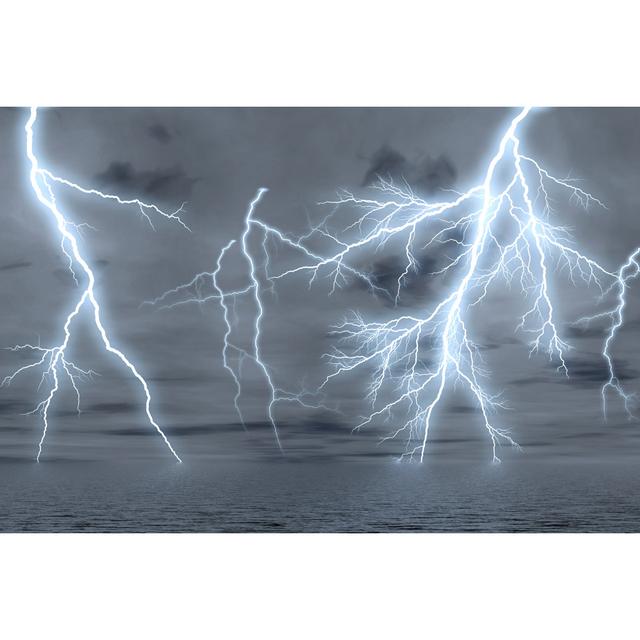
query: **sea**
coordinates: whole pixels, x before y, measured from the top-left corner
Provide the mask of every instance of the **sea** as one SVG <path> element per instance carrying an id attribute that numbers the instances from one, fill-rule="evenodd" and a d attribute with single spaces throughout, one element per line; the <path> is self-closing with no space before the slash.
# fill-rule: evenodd
<path id="1" fill-rule="evenodd" d="M 422 464 L 399 463 L 389 459 L 337 460 L 199 460 L 178 464 L 168 461 L 87 462 L 57 461 L 39 463 L 3 461 L 0 465 L 0 531 L 9 532 L 497 532 L 640 532 L 640 474 L 634 461 L 622 462 L 561 460 L 534 461 L 523 458 L 517 463 L 495 465 L 484 461 L 439 461 Z"/>

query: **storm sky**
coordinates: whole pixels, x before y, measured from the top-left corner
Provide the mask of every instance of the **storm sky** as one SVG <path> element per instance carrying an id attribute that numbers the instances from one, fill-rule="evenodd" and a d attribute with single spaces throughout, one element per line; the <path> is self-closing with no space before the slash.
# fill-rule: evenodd
<path id="1" fill-rule="evenodd" d="M 279 456 L 266 416 L 267 391 L 259 372 L 247 366 L 241 404 L 248 428 L 244 431 L 233 408 L 234 387 L 222 364 L 223 313 L 215 302 L 164 310 L 141 304 L 213 267 L 222 246 L 242 232 L 246 207 L 259 187 L 269 188 L 257 215 L 294 236 L 328 213 L 323 203 L 344 188 L 364 195 L 378 174 L 405 180 L 426 197 L 446 188 L 464 189 L 480 179 L 499 136 L 514 109 L 433 108 L 373 108 L 53 109 L 40 109 L 35 140 L 41 163 L 59 176 L 124 196 L 135 196 L 169 210 L 186 201 L 184 219 L 192 231 L 156 217 L 153 231 L 135 207 L 122 207 L 56 187 L 57 200 L 74 222 L 91 224 L 82 235 L 83 251 L 96 271 L 105 320 L 116 345 L 128 354 L 150 383 L 156 416 L 183 458 Z M 562 334 L 573 348 L 567 355 L 570 378 L 564 378 L 544 356 L 528 358 L 527 337 L 515 332 L 522 303 L 517 293 L 499 284 L 472 321 L 477 341 L 483 345 L 492 393 L 502 391 L 510 408 L 495 417 L 524 448 L 522 454 L 504 448 L 500 457 L 529 456 L 590 458 L 634 456 L 640 453 L 640 424 L 628 421 L 619 402 L 612 401 L 606 424 L 602 417 L 600 387 L 607 373 L 600 353 L 604 334 L 598 327 L 583 330 L 570 323 L 594 307 L 597 291 L 570 286 L 564 273 L 552 279 Z M 578 245 L 613 271 L 640 242 L 638 175 L 640 171 L 640 109 L 561 109 L 534 110 L 522 131 L 523 148 L 557 176 L 575 178 L 609 207 L 583 209 L 561 197 L 555 202 L 558 222 L 571 228 Z M 28 342 L 54 345 L 62 338 L 62 318 L 76 302 L 75 286 L 51 221 L 30 190 L 24 133 L 26 109 L 0 110 L 0 188 L 3 194 L 0 260 L 0 347 Z M 82 317 L 70 350 L 77 364 L 101 374 L 81 388 L 83 413 L 77 417 L 71 389 L 64 389 L 52 407 L 46 459 L 99 459 L 115 457 L 168 457 L 165 447 L 143 416 L 140 390 L 119 364 L 101 350 L 90 323 Z M 328 372 L 323 356 L 332 346 L 330 327 L 355 309 L 369 318 L 389 317 L 389 302 L 353 281 L 329 297 L 330 283 L 321 280 L 309 288 L 308 277 L 284 279 L 265 299 L 263 352 L 278 385 L 285 389 L 315 388 Z M 351 433 L 364 407 L 365 379 L 358 371 L 326 389 L 327 403 L 341 412 L 313 411 L 282 403 L 275 409 L 284 449 L 292 459 L 394 455 L 404 444 L 378 441 L 394 424 Z M 34 373 L 0 390 L 0 458 L 33 458 L 41 427 L 38 416 L 25 416 L 43 396 Z M 430 455 L 491 459 L 490 444 L 470 399 L 454 392 L 434 422 Z M 631 391 L 640 390 L 640 285 L 631 288 L 626 323 L 614 347 L 620 378 Z M 381 285 L 398 277 L 398 260 L 392 249 L 371 258 L 372 274 Z M 401 304 L 417 309 L 434 299 L 428 276 L 414 279 Z M 224 286 L 231 288 L 246 282 L 239 256 L 231 256 Z M 28 361 L 26 354 L 0 352 L 0 374 L 4 376 Z M 355 214 L 346 207 L 337 213 L 348 224 Z M 423 255 L 424 265 L 436 264 L 439 256 Z M 293 258 L 274 253 L 274 261 Z"/>

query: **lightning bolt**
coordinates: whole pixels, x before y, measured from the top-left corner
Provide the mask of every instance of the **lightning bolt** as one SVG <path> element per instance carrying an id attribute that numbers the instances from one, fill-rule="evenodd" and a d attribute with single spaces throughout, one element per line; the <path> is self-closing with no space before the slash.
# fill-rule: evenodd
<path id="1" fill-rule="evenodd" d="M 249 208 L 239 244 L 248 265 L 249 286 L 226 294 L 217 285 L 224 257 L 235 242 L 225 245 L 213 276 L 214 291 L 207 295 L 193 295 L 193 288 L 211 274 L 198 274 L 192 281 L 164 293 L 150 303 L 168 307 L 213 299 L 221 301 L 227 325 L 222 358 L 227 369 L 231 327 L 226 302 L 229 296 L 253 295 L 257 313 L 253 330 L 254 353 L 243 353 L 261 367 L 272 394 L 267 413 L 277 434 L 272 408 L 280 393 L 288 399 L 300 399 L 296 395 L 279 392 L 259 351 L 264 311 L 261 294 L 267 288 L 272 290 L 282 279 L 306 275 L 309 287 L 324 278 L 330 283 L 329 296 L 354 278 L 362 281 L 374 293 L 387 296 L 398 307 L 403 291 L 420 270 L 419 251 L 453 249 L 444 266 L 428 275 L 440 283 L 439 299 L 414 313 L 399 313 L 384 321 L 369 321 L 357 312 L 332 328 L 338 343 L 326 357 L 332 369 L 320 385 L 319 394 L 335 379 L 361 370 L 369 380 L 366 395 L 370 408 L 353 429 L 357 431 L 378 420 L 395 421 L 398 425 L 382 441 L 403 436 L 407 440 L 403 457 L 424 459 L 430 429 L 447 394 L 455 388 L 465 389 L 474 401 L 491 444 L 493 461 L 500 462 L 496 449 L 501 442 L 517 447 L 508 430 L 495 424 L 496 411 L 507 406 L 501 395 L 490 393 L 480 347 L 473 338 L 470 322 L 475 308 L 487 303 L 488 292 L 500 280 L 511 288 L 515 283 L 528 305 L 514 328 L 529 337 L 529 356 L 542 352 L 563 376 L 570 376 L 565 354 L 570 348 L 562 336 L 557 305 L 552 292 L 552 277 L 564 272 L 571 284 L 597 288 L 605 310 L 575 322 L 608 321 L 609 326 L 602 353 L 610 371 L 602 390 L 604 411 L 607 392 L 616 391 L 629 411 L 630 397 L 619 384 L 611 351 L 615 337 L 622 324 L 629 281 L 640 274 L 640 249 L 636 250 L 619 270 L 610 269 L 577 248 L 569 230 L 550 221 L 554 215 L 553 191 L 563 192 L 570 202 L 607 209 L 604 203 L 568 178 L 557 178 L 521 150 L 520 129 L 532 110 L 526 107 L 509 121 L 479 183 L 464 192 L 446 190 L 446 198 L 425 201 L 406 182 L 397 184 L 381 176 L 375 190 L 381 195 L 364 198 L 345 190 L 336 199 L 319 204 L 332 207 L 330 213 L 300 237 L 291 236 L 255 216 L 254 209 L 265 190 L 260 190 Z M 391 244 L 400 246 L 405 265 L 392 293 L 380 286 L 363 262 Z M 275 271 L 267 249 L 269 241 L 276 241 L 301 256 L 298 264 Z M 264 259 L 260 262 L 247 241 L 252 230 L 260 235 Z M 348 209 L 358 212 L 353 222 L 336 224 L 337 213 Z M 237 374 L 231 371 L 236 383 L 235 409 L 241 389 Z M 320 243 L 327 246 L 321 251 L 315 248 Z"/>
<path id="2" fill-rule="evenodd" d="M 156 214 L 186 226 L 180 217 L 181 208 L 172 213 L 166 213 L 154 205 L 145 203 L 137 199 L 128 200 L 93 189 L 87 189 L 53 174 L 41 166 L 34 150 L 34 127 L 37 117 L 37 108 L 33 107 L 25 127 L 26 139 L 26 154 L 30 167 L 30 183 L 36 198 L 54 220 L 59 236 L 61 249 L 68 261 L 69 268 L 80 291 L 77 301 L 63 323 L 63 339 L 58 345 L 45 349 L 39 344 L 23 344 L 12 347 L 12 351 L 28 351 L 40 356 L 38 360 L 20 368 L 3 380 L 2 386 L 10 385 L 17 376 L 28 371 L 38 369 L 42 371 L 39 388 L 45 385 L 48 389 L 44 397 L 30 413 L 41 414 L 43 425 L 36 458 L 39 463 L 49 426 L 49 414 L 52 403 L 64 380 L 70 383 L 76 395 L 76 408 L 80 413 L 80 395 L 78 383 L 94 376 L 94 371 L 82 369 L 67 358 L 67 348 L 72 337 L 72 326 L 83 308 L 88 308 L 92 316 L 95 329 L 105 350 L 116 357 L 138 382 L 143 393 L 145 411 L 149 424 L 155 429 L 177 461 L 181 460 L 153 415 L 151 409 L 151 394 L 147 383 L 137 368 L 120 349 L 114 346 L 102 319 L 101 308 L 95 290 L 95 277 L 88 260 L 83 255 L 80 248 L 79 233 L 83 225 L 77 225 L 62 213 L 57 203 L 53 188 L 54 184 L 62 185 L 86 195 L 102 198 L 119 204 L 136 206 L 147 221 L 151 223 L 150 213 Z"/>

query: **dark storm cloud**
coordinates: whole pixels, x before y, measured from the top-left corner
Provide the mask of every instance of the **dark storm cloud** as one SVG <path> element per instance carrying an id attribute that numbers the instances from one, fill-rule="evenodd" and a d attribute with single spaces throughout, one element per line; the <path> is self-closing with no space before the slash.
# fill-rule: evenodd
<path id="1" fill-rule="evenodd" d="M 575 433 L 563 434 L 559 434 L 558 437 L 563 440 L 595 440 L 599 439 L 610 438 L 611 434 L 611 430 L 589 431 L 582 431 Z"/>
<path id="2" fill-rule="evenodd" d="M 551 371 L 547 376 L 541 375 L 528 376 L 524 377 L 518 378 L 508 381 L 508 384 L 512 386 L 518 386 L 527 387 L 532 385 L 545 384 L 552 382 L 556 379 Z"/>
<path id="3" fill-rule="evenodd" d="M 636 331 L 640 329 L 640 318 L 633 319 L 629 318 L 624 320 L 624 324 L 621 330 L 625 332 L 632 332 Z"/>
<path id="4" fill-rule="evenodd" d="M 483 445 L 486 441 L 483 437 L 459 437 L 455 438 L 443 437 L 431 437 L 425 452 L 425 456 L 431 456 L 445 449 L 462 450 L 466 447 L 475 447 Z M 369 449 L 365 451 L 351 452 L 338 450 L 337 457 L 348 460 L 363 459 L 377 459 L 390 460 L 404 453 L 404 449 L 398 446 L 400 443 L 396 442 L 396 450 L 394 451 L 384 447 L 378 447 L 373 450 Z M 418 444 L 418 439 L 413 443 Z"/>
<path id="5" fill-rule="evenodd" d="M 94 403 L 86 407 L 86 411 L 90 411 L 96 413 L 101 413 L 111 415 L 131 413 L 140 411 L 140 405 L 132 402 L 101 402 L 97 403 Z"/>
<path id="6" fill-rule="evenodd" d="M 59 282 L 66 287 L 74 287 L 75 285 L 73 274 L 68 267 L 66 268 L 59 267 L 55 269 L 51 272 L 58 282 Z"/>
<path id="7" fill-rule="evenodd" d="M 20 455 L 15 456 L 5 455 L 0 455 L 0 464 L 6 464 L 4 463 L 13 464 L 17 463 L 24 464 L 33 464 L 33 456 L 29 457 Z"/>
<path id="8" fill-rule="evenodd" d="M 586 388 L 601 387 L 609 378 L 609 372 L 607 364 L 602 356 L 587 357 L 583 356 L 574 358 L 565 356 L 565 362 L 569 373 L 568 377 L 557 372 L 554 364 L 553 368 L 548 368 L 548 374 L 523 377 L 509 381 L 510 386 L 525 386 L 537 384 L 558 383 Z M 627 361 L 620 359 L 614 359 L 613 363 L 617 379 L 622 382 L 640 378 L 640 371 L 631 367 Z"/>
<path id="9" fill-rule="evenodd" d="M 214 380 L 219 378 L 213 375 L 207 375 L 200 373 L 197 375 L 176 375 L 154 376 L 150 376 L 146 377 L 147 382 L 164 383 L 169 383 L 173 384 L 178 383 L 196 383 L 201 382 L 204 380 Z"/>
<path id="10" fill-rule="evenodd" d="M 193 186 L 197 179 L 189 177 L 180 166 L 174 166 L 169 168 L 153 170 L 136 170 L 130 162 L 112 161 L 104 171 L 97 174 L 95 179 L 99 185 L 116 189 L 120 193 L 152 196 L 171 199 L 176 201 L 184 201 L 189 199 Z"/>
<path id="11" fill-rule="evenodd" d="M 20 261 L 16 262 L 10 263 L 0 266 L 0 272 L 14 271 L 15 270 L 24 269 L 32 266 L 34 264 L 30 261 Z"/>
<path id="12" fill-rule="evenodd" d="M 29 411 L 33 410 L 33 406 L 25 402 L 11 399 L 2 399 L 0 402 L 0 415 L 17 415 L 24 414 Z"/>
<path id="13" fill-rule="evenodd" d="M 447 408 L 447 412 L 457 414 L 475 414 L 479 412 L 479 408 L 467 405 L 453 405 L 448 407 Z"/>
<path id="14" fill-rule="evenodd" d="M 480 437 L 462 437 L 454 438 L 438 437 L 434 437 L 429 439 L 429 445 L 455 444 L 466 443 L 473 443 L 482 442 L 484 439 Z"/>
<path id="15" fill-rule="evenodd" d="M 385 145 L 376 151 L 371 158 L 370 165 L 362 182 L 363 186 L 370 186 L 378 182 L 379 178 L 390 178 L 395 180 L 402 179 L 408 172 L 408 163 L 404 156 L 387 145 Z"/>
<path id="16" fill-rule="evenodd" d="M 449 188 L 453 186 L 457 176 L 457 172 L 451 161 L 446 156 L 441 156 L 435 159 L 428 158 L 422 161 L 417 167 L 413 176 L 408 182 L 420 191 L 432 192 L 442 188 Z"/>
<path id="17" fill-rule="evenodd" d="M 384 145 L 373 154 L 362 184 L 366 186 L 374 185 L 380 179 L 390 179 L 397 183 L 405 182 L 419 192 L 430 193 L 443 188 L 449 188 L 453 186 L 457 176 L 457 172 L 452 162 L 444 154 L 434 159 L 428 156 L 414 161 L 408 160 L 405 156 L 388 145 Z"/>
<path id="18" fill-rule="evenodd" d="M 444 282 L 455 273 L 456 266 L 449 270 L 445 275 L 434 275 L 450 263 L 457 245 L 446 244 L 447 240 L 455 240 L 460 241 L 463 237 L 456 231 L 441 236 L 442 243 L 433 245 L 426 251 L 413 247 L 413 254 L 416 265 L 403 276 L 401 289 L 397 304 L 399 306 L 412 306 L 419 302 L 423 302 L 428 299 L 438 281 Z M 369 275 L 370 281 L 380 290 L 375 290 L 371 293 L 386 305 L 391 306 L 396 306 L 396 295 L 399 277 L 405 273 L 407 265 L 407 260 L 403 246 L 401 250 L 392 255 L 385 255 L 367 266 L 360 268 Z M 357 289 L 371 291 L 370 283 L 362 279 L 353 279 L 351 286 Z"/>
<path id="19" fill-rule="evenodd" d="M 565 331 L 567 338 L 574 339 L 583 339 L 596 338 L 600 340 L 604 339 L 609 330 L 603 327 L 591 326 L 570 325 Z"/>
<path id="20" fill-rule="evenodd" d="M 247 421 L 244 426 L 239 423 L 218 424 L 211 422 L 174 426 L 168 425 L 163 430 L 167 435 L 184 437 L 227 433 L 239 434 L 245 431 L 250 434 L 254 432 L 272 434 L 274 425 L 267 421 Z M 283 421 L 279 423 L 280 436 L 289 439 L 294 436 L 303 436 L 311 434 L 324 435 L 336 434 L 347 435 L 351 434 L 351 427 L 342 423 L 321 419 L 288 423 Z M 120 427 L 112 429 L 103 429 L 101 433 L 124 436 L 152 436 L 157 437 L 157 433 L 147 426 L 136 426 L 134 427 Z M 139 410 L 139 406 L 134 406 L 135 410 Z"/>
<path id="21" fill-rule="evenodd" d="M 495 350 L 500 348 L 504 345 L 500 343 L 485 343 L 477 346 L 482 351 L 490 351 Z"/>
<path id="22" fill-rule="evenodd" d="M 581 384 L 588 386 L 595 385 L 599 386 L 606 382 L 609 378 L 609 371 L 606 363 L 602 357 L 588 358 L 565 358 L 570 377 L 569 381 L 574 380 Z M 618 359 L 614 359 L 614 369 L 616 372 L 616 376 L 621 382 L 636 379 L 640 376 L 640 372 L 632 367 L 626 360 Z"/>
<path id="23" fill-rule="evenodd" d="M 451 261 L 453 250 L 447 244 L 433 245 L 428 252 L 414 250 L 415 268 L 411 269 L 402 279 L 402 286 L 398 300 L 397 305 L 401 307 L 411 306 L 429 299 L 437 286 L 437 282 L 443 282 L 455 273 L 456 267 L 449 270 L 446 275 L 434 275 Z M 405 273 L 407 262 L 404 251 L 401 255 L 386 256 L 376 261 L 369 267 L 365 269 L 374 285 L 386 292 L 374 291 L 373 295 L 379 299 L 387 306 L 396 306 L 395 298 L 398 286 L 398 278 Z M 353 287 L 363 290 L 370 290 L 370 284 L 362 280 L 353 280 Z"/>
<path id="24" fill-rule="evenodd" d="M 324 434 L 338 434 L 345 435 L 350 434 L 352 430 L 352 426 L 333 419 L 320 417 L 315 419 L 310 419 L 303 422 L 301 431 L 318 432 Z"/>
<path id="25" fill-rule="evenodd" d="M 75 287 L 76 283 L 74 279 L 74 274 L 66 264 L 64 267 L 58 267 L 52 270 L 51 273 L 57 281 L 66 287 Z M 110 261 L 106 259 L 98 259 L 90 263 L 94 271 L 103 271 L 110 263 Z M 79 280 L 82 278 L 82 274 L 76 271 L 76 276 Z M 61 261 L 64 256 L 60 256 Z"/>
<path id="26" fill-rule="evenodd" d="M 56 418 L 76 418 L 80 417 L 83 413 L 78 413 L 77 409 L 73 409 L 55 408 L 56 407 L 49 409 L 49 415 Z"/>
<path id="27" fill-rule="evenodd" d="M 13 456 L 9 455 L 0 455 L 0 464 L 18 464 L 33 465 L 34 461 L 34 456 L 24 455 L 17 455 Z M 46 462 L 70 462 L 74 460 L 70 458 L 66 458 L 54 457 L 46 460 Z"/>
<path id="28" fill-rule="evenodd" d="M 173 136 L 165 126 L 161 124 L 157 123 L 148 127 L 147 131 L 152 138 L 162 143 L 167 143 L 171 140 Z"/>
<path id="29" fill-rule="evenodd" d="M 375 287 L 384 291 L 375 290 L 372 294 L 388 306 L 395 306 L 395 301 L 398 279 L 406 270 L 406 261 L 397 256 L 387 256 L 373 263 L 366 271 Z M 433 255 L 423 255 L 417 258 L 417 269 L 410 271 L 403 279 L 403 285 L 398 302 L 398 306 L 412 305 L 418 300 L 424 300 L 428 295 L 435 280 L 430 276 L 437 268 L 437 258 Z M 370 283 L 360 279 L 353 279 L 352 287 L 362 290 L 370 291 Z"/>
<path id="30" fill-rule="evenodd" d="M 209 423 L 201 423 L 203 424 L 182 425 L 178 427 L 169 427 L 169 434 L 172 435 L 182 436 L 209 435 L 220 430 L 220 425 Z M 230 427 L 227 431 L 233 431 Z M 243 427 L 239 427 L 241 431 Z"/>
<path id="31" fill-rule="evenodd" d="M 523 344 L 522 340 L 521 340 L 514 336 L 507 335 L 505 336 L 499 336 L 499 340 L 497 336 L 492 336 L 492 338 L 481 344 L 477 345 L 479 350 L 484 351 L 492 351 L 508 345 L 519 345 Z"/>
<path id="32" fill-rule="evenodd" d="M 631 421 L 627 419 L 613 424 L 608 421 L 605 425 L 600 421 L 600 427 L 595 429 L 590 425 L 583 426 L 577 431 L 566 433 L 560 433 L 556 436 L 562 440 L 576 441 L 611 440 L 613 433 L 618 434 L 622 434 L 625 440 L 629 440 L 640 439 L 640 431 L 637 421 Z"/>
<path id="33" fill-rule="evenodd" d="M 528 441 L 521 446 L 526 450 L 537 448 L 545 448 L 554 446 L 554 442 L 548 441 L 538 440 L 540 441 Z"/>
<path id="34" fill-rule="evenodd" d="M 213 422 L 207 422 L 181 425 L 177 426 L 167 425 L 162 428 L 166 436 L 176 436 L 185 437 L 218 434 L 239 434 L 244 432 L 273 433 L 273 425 L 267 421 L 249 421 L 244 426 L 239 423 L 218 424 Z M 143 437 L 152 437 L 157 438 L 158 434 L 151 426 L 130 426 L 100 429 L 86 429 L 87 432 L 109 435 Z M 280 422 L 279 428 L 289 433 L 289 425 Z M 139 410 L 138 405 L 134 409 Z"/>
<path id="35" fill-rule="evenodd" d="M 374 153 L 363 180 L 363 186 L 373 186 L 381 179 L 389 179 L 398 184 L 406 183 L 419 194 L 429 194 L 440 189 L 451 188 L 455 183 L 457 172 L 453 164 L 446 156 L 442 155 L 434 159 L 428 156 L 411 162 L 403 155 L 388 145 L 384 145 Z M 416 269 L 409 272 L 403 280 L 403 286 L 398 302 L 399 306 L 411 306 L 418 300 L 424 300 L 428 295 L 434 281 L 430 276 L 441 267 L 445 255 L 451 248 L 444 244 L 432 248 L 427 252 L 415 251 Z M 386 294 L 374 293 L 386 304 L 395 305 L 395 299 L 398 279 L 406 270 L 406 260 L 403 255 L 384 256 L 372 264 L 367 271 L 375 285 L 388 293 Z M 354 287 L 365 290 L 370 285 L 363 281 L 354 281 Z M 460 239 L 455 231 L 448 236 L 443 236 L 442 240 Z"/>
<path id="36" fill-rule="evenodd" d="M 222 432 L 226 430 L 230 431 L 232 427 L 227 427 L 227 425 L 218 425 L 210 423 L 204 423 L 202 424 L 185 425 L 177 427 L 166 426 L 163 430 L 167 436 L 183 436 L 185 437 L 199 435 L 209 435 L 215 432 Z M 157 432 L 148 426 L 134 426 L 130 427 L 119 427 L 112 429 L 103 429 L 99 432 L 106 435 L 145 437 L 157 437 Z"/>

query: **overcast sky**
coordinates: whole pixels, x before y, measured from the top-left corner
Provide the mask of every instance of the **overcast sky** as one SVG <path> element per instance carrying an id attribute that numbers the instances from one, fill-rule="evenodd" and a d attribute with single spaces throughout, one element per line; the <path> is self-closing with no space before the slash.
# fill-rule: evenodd
<path id="1" fill-rule="evenodd" d="M 248 428 L 245 434 L 233 409 L 233 384 L 222 365 L 223 316 L 215 302 L 163 311 L 139 304 L 212 268 L 221 247 L 241 234 L 246 206 L 260 186 L 269 189 L 256 215 L 291 234 L 304 233 L 309 219 L 318 220 L 328 211 L 318 204 L 345 188 L 364 194 L 377 172 L 405 178 L 419 191 L 429 195 L 441 187 L 466 188 L 480 178 L 498 136 L 514 111 L 509 109 L 300 109 L 226 108 L 222 109 L 41 109 L 36 128 L 36 147 L 42 164 L 57 175 L 124 196 L 136 195 L 168 210 L 186 202 L 185 220 L 192 232 L 156 217 L 154 232 L 135 207 L 114 206 L 57 186 L 56 197 L 70 218 L 94 226 L 83 233 L 82 248 L 98 275 L 98 289 L 107 325 L 114 342 L 134 360 L 151 385 L 155 413 L 182 457 L 278 455 L 265 413 L 266 388 L 258 372 L 248 367 L 242 405 Z M 563 331 L 573 348 L 568 357 L 570 380 L 563 379 L 543 357 L 529 359 L 525 337 L 516 333 L 518 302 L 514 294 L 499 287 L 473 321 L 479 343 L 484 344 L 492 391 L 503 391 L 511 409 L 496 418 L 524 448 L 523 455 L 504 450 L 502 455 L 601 457 L 639 454 L 640 424 L 627 421 L 618 403 L 613 402 L 607 424 L 602 420 L 599 389 L 606 373 L 600 354 L 602 332 L 578 330 L 568 324 L 591 304 L 594 292 L 570 287 L 562 275 L 553 284 Z M 523 130 L 523 148 L 559 177 L 570 175 L 607 204 L 609 210 L 581 209 L 565 201 L 557 201 L 558 221 L 571 227 L 582 248 L 614 270 L 640 241 L 637 177 L 640 173 L 640 109 L 545 109 L 532 112 Z M 52 224 L 30 189 L 24 143 L 25 109 L 0 110 L 0 153 L 3 233 L 0 237 L 0 346 L 37 341 L 50 346 L 61 339 L 63 315 L 73 306 L 77 294 Z M 69 388 L 56 397 L 44 456 L 48 458 L 168 457 L 162 442 L 143 419 L 139 389 L 118 363 L 102 351 L 85 317 L 78 324 L 71 348 L 76 363 L 101 375 L 81 388 L 84 413 L 77 418 Z M 321 357 L 332 345 L 328 329 L 353 309 L 375 318 L 389 313 L 389 303 L 352 283 L 331 297 L 326 281 L 309 288 L 303 276 L 280 282 L 276 294 L 265 296 L 264 353 L 278 385 L 286 389 L 317 385 L 328 371 Z M 275 410 L 286 454 L 300 460 L 329 456 L 392 456 L 404 443 L 377 445 L 383 428 L 352 434 L 351 429 L 365 410 L 362 399 L 366 382 L 358 372 L 327 388 L 327 403 L 340 408 L 341 415 L 281 405 Z M 38 416 L 21 416 L 36 404 L 39 377 L 31 374 L 0 390 L 0 457 L 33 457 L 41 426 Z M 489 442 L 467 397 L 452 394 L 434 426 L 432 454 L 491 458 Z M 632 392 L 640 387 L 640 289 L 631 292 L 626 326 L 614 348 L 622 378 Z M 392 252 L 373 260 L 374 273 L 382 282 L 397 275 L 398 263 Z M 403 304 L 416 308 L 430 299 L 427 279 L 414 284 Z M 29 360 L 6 350 L 0 356 L 2 377 Z M 242 264 L 231 255 L 226 287 L 243 283 Z M 354 213 L 345 208 L 338 214 L 351 222 Z"/>

